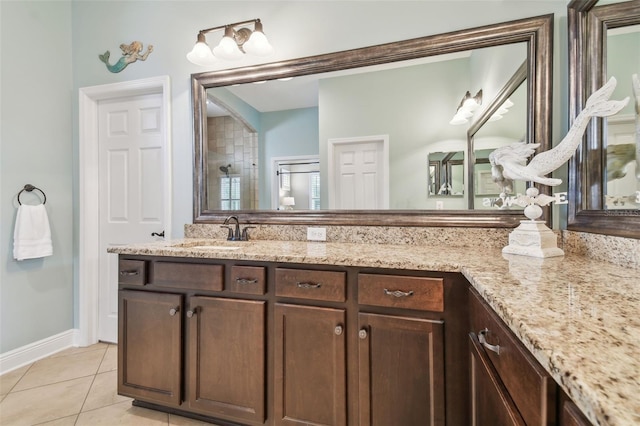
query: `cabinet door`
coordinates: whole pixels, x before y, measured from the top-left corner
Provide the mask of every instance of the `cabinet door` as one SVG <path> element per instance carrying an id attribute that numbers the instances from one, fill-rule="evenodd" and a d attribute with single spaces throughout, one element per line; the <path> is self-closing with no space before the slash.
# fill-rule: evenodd
<path id="1" fill-rule="evenodd" d="M 437 321 L 363 313 L 359 313 L 359 411 L 360 425 L 445 425 L 444 353 L 443 326 L 442 321 Z"/>
<path id="2" fill-rule="evenodd" d="M 191 297 L 189 301 L 189 308 L 187 312 L 188 330 L 187 400 L 190 408 L 206 414 L 263 424 L 265 417 L 265 302 L 207 297 Z"/>
<path id="3" fill-rule="evenodd" d="M 475 335 L 471 332 L 470 337 L 471 341 L 470 348 L 471 355 L 470 360 L 471 366 L 471 405 L 472 425 L 482 426 L 487 425 L 500 426 L 525 425 L 524 421 L 490 361 Z"/>
<path id="4" fill-rule="evenodd" d="M 345 318 L 345 310 L 338 309 L 280 304 L 275 304 L 275 396 L 275 425 L 346 425 Z"/>
<path id="5" fill-rule="evenodd" d="M 121 290 L 119 293 L 118 394 L 146 401 L 177 406 L 181 403 L 182 326 L 183 296 L 174 294 Z"/>

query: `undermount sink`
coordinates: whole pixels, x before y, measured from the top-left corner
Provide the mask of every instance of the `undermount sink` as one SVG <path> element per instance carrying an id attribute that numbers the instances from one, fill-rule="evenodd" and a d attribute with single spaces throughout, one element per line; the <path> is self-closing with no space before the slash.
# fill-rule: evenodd
<path id="1" fill-rule="evenodd" d="M 236 250 L 242 248 L 239 246 L 229 246 L 209 245 L 196 245 L 189 248 L 198 249 L 221 250 L 230 250 L 228 251 Z"/>
<path id="2" fill-rule="evenodd" d="M 248 243 L 244 242 L 242 243 L 232 242 L 226 242 L 218 240 L 197 240 L 191 241 L 181 242 L 173 245 L 173 247 L 185 248 L 200 249 L 212 250 L 225 251 L 231 251 L 240 249 Z"/>

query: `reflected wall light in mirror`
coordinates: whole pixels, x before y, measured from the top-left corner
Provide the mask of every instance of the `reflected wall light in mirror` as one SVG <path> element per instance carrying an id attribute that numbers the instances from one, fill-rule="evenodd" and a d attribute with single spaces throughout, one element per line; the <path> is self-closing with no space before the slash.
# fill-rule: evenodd
<path id="1" fill-rule="evenodd" d="M 259 18 L 251 20 L 200 30 L 197 37 L 197 41 L 193 48 L 187 55 L 187 59 L 194 64 L 202 66 L 208 66 L 212 65 L 219 59 L 234 61 L 242 58 L 245 53 L 258 56 L 269 56 L 274 50 L 264 34 L 262 24 Z M 219 30 L 224 30 L 224 35 L 217 46 L 211 49 L 206 41 L 206 34 Z M 240 25 L 254 24 L 253 31 Z"/>
<path id="2" fill-rule="evenodd" d="M 378 66 L 393 66 L 404 61 L 422 60 L 497 46 L 503 47 L 521 44 L 526 53 L 527 75 L 530 80 L 526 87 L 527 124 L 532 128 L 527 137 L 543 142 L 540 150 L 549 149 L 550 138 L 552 30 L 553 15 L 530 18 L 346 51 L 228 70 L 193 74 L 191 82 L 194 118 L 194 223 L 214 223 L 224 219 L 228 213 L 210 208 L 207 199 L 207 156 L 206 99 L 208 90 L 215 88 L 236 88 L 237 84 L 327 73 Z M 247 222 L 274 224 L 284 223 L 307 224 L 321 222 L 334 225 L 449 226 L 494 227 L 515 227 L 519 222 L 521 212 L 452 210 L 426 210 L 420 207 L 410 210 L 396 207 L 392 210 L 355 210 L 285 211 L 265 210 L 263 206 L 261 211 L 243 210 L 238 212 Z M 421 161 L 422 168 L 411 169 L 401 164 L 395 167 L 400 173 L 394 173 L 390 180 L 398 179 L 397 186 L 408 187 L 397 177 L 403 177 L 402 170 L 419 170 L 424 176 L 421 189 L 414 189 L 407 200 L 421 202 L 427 196 L 428 174 L 426 148 L 421 153 L 406 155 L 397 158 Z M 326 145 L 320 150 L 321 175 L 326 172 L 326 146 L 328 140 L 342 135 L 320 133 L 319 140 Z M 451 115 L 440 107 L 445 116 L 441 121 L 446 127 L 456 128 L 448 124 Z M 377 87 L 376 92 L 394 93 L 394 86 Z M 380 129 L 378 133 L 367 131 L 356 134 L 385 134 L 387 129 Z M 392 148 L 403 139 L 390 137 Z M 274 153 L 260 159 L 261 164 L 273 156 L 282 154 Z M 467 137 L 463 134 L 460 149 L 464 149 Z M 350 114 L 363 113 L 362 109 L 351 109 Z M 269 201 L 271 197 L 261 197 L 260 205 Z M 422 117 L 423 129 L 429 130 L 429 126 Z M 484 85 L 474 85 L 482 88 L 485 96 L 488 92 Z M 341 124 L 350 125 L 343 114 Z M 265 156 L 264 147 L 260 145 L 260 155 Z M 439 87 L 450 87 L 439 80 Z M 267 168 L 260 166 L 261 175 Z M 261 180 L 260 186 L 269 185 Z M 301 155 L 294 152 L 285 155 Z M 413 133 L 407 136 L 415 138 Z"/>
<path id="3" fill-rule="evenodd" d="M 619 99 L 629 96 L 633 100 L 632 85 L 632 74 L 640 72 L 640 44 L 640 1 L 627 1 L 597 6 L 598 0 L 572 0 L 568 6 L 569 52 L 569 116 L 572 121 L 582 109 L 588 96 L 601 87 L 611 76 L 615 76 L 618 82 L 614 95 Z M 571 230 L 640 239 L 640 204 L 633 198 L 634 187 L 620 188 L 622 181 L 612 168 L 616 166 L 606 154 L 618 155 L 620 141 L 611 138 L 612 128 L 620 129 L 628 115 L 635 115 L 633 102 L 616 116 L 605 119 L 597 118 L 592 119 L 585 133 L 583 143 L 569 163 L 569 203 L 567 228 Z M 632 124 L 627 143 L 633 142 L 634 126 Z M 631 183 L 640 192 L 640 180 Z M 624 174 L 632 173 L 627 163 Z M 624 206 L 618 195 L 623 194 Z M 636 172 L 638 161 L 637 157 L 634 162 Z M 634 181 L 630 175 L 625 178 Z M 632 122 L 639 118 L 631 117 Z"/>
<path id="4" fill-rule="evenodd" d="M 473 98 L 468 90 L 465 95 L 462 99 L 450 123 L 450 124 L 455 125 L 460 125 L 468 123 L 473 114 L 478 108 L 482 103 L 482 90 L 481 88 Z"/>

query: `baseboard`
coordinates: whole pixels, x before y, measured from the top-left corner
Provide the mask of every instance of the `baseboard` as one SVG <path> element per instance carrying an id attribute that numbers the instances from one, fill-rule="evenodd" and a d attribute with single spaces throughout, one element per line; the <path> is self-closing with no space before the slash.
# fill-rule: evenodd
<path id="1" fill-rule="evenodd" d="M 79 336 L 79 329 L 71 329 L 61 333 L 4 353 L 0 354 L 0 374 L 4 374 L 11 371 L 34 362 L 55 353 L 74 346 L 78 346 Z"/>

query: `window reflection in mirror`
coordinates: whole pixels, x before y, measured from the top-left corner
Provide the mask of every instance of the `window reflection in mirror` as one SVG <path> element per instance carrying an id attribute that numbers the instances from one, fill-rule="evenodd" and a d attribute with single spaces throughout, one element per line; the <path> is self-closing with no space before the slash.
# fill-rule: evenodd
<path id="1" fill-rule="evenodd" d="M 611 99 L 622 99 L 628 96 L 630 100 L 625 108 L 616 115 L 606 119 L 606 159 L 605 163 L 606 171 L 604 175 L 605 201 L 605 209 L 640 209 L 640 90 L 640 24 L 618 28 L 608 29 L 606 40 L 606 62 L 607 80 L 612 76 L 617 79 L 617 86 Z M 634 81 L 633 75 L 638 76 Z"/>

